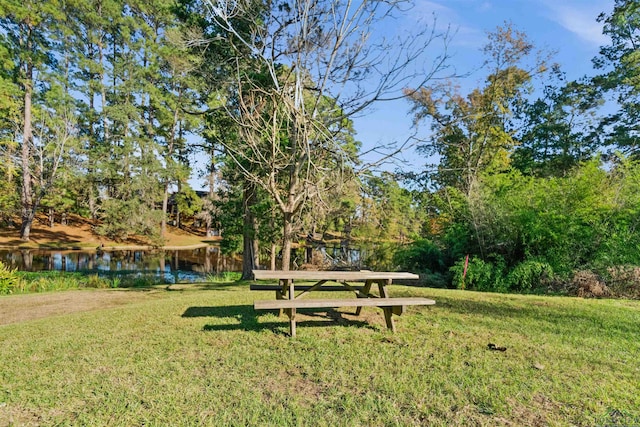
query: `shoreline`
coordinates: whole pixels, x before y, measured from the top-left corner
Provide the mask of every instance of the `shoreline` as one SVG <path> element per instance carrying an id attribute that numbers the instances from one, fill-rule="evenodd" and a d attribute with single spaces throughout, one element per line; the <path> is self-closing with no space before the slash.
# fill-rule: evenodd
<path id="1" fill-rule="evenodd" d="M 13 250 L 17 251 L 28 250 L 68 251 L 106 252 L 125 251 L 150 251 L 154 250 L 165 251 L 188 250 L 192 250 L 210 247 L 212 243 L 201 243 L 186 245 L 167 245 L 163 246 L 143 245 L 121 245 L 99 246 L 82 246 L 69 244 L 69 245 L 21 245 L 0 245 L 0 250 Z"/>

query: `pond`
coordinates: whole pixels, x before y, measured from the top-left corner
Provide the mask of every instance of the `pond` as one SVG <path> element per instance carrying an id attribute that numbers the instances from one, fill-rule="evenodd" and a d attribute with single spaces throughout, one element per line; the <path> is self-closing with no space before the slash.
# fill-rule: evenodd
<path id="1" fill-rule="evenodd" d="M 24 271 L 61 271 L 103 275 L 118 274 L 142 274 L 163 277 L 166 282 L 185 282 L 202 281 L 208 275 L 241 270 L 241 258 L 223 255 L 218 246 L 211 246 L 206 248 L 164 251 L 160 250 L 145 251 L 141 250 L 108 251 L 58 250 L 27 249 L 21 250 L 0 250 L 0 260 L 9 267 Z"/>
<path id="2" fill-rule="evenodd" d="M 242 271 L 242 256 L 231 256 L 222 254 L 219 246 L 210 246 L 205 248 L 167 251 L 159 250 L 135 250 L 113 251 L 79 250 L 52 250 L 34 249 L 12 250 L 0 249 L 0 260 L 10 268 L 22 271 L 60 271 L 104 275 L 151 275 L 161 278 L 168 283 L 205 281 L 208 275 Z M 378 253 L 389 254 L 389 250 L 380 250 L 381 245 L 371 246 L 361 244 L 357 246 L 317 243 L 299 247 L 292 252 L 293 268 L 299 268 L 306 264 L 314 264 L 323 268 L 338 269 L 384 268 Z M 264 266 L 269 266 L 269 260 L 265 258 L 260 260 Z"/>

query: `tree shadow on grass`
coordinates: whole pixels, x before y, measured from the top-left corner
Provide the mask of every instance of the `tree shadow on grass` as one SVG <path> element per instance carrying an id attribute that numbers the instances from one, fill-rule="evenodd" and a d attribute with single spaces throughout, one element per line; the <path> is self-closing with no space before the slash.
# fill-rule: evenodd
<path id="1" fill-rule="evenodd" d="M 520 320 L 540 323 L 542 329 L 547 325 L 553 325 L 554 330 L 581 328 L 583 331 L 592 330 L 594 334 L 606 329 L 608 333 L 616 332 L 625 335 L 638 335 L 639 331 L 636 319 L 640 319 L 640 310 L 633 320 L 626 316 L 613 310 L 586 310 L 574 309 L 561 305 L 557 305 L 550 301 L 532 301 L 528 303 L 519 300 L 515 301 L 509 300 L 503 302 L 497 301 L 483 301 L 452 299 L 441 297 L 437 299 L 437 308 L 465 315 L 478 315 L 483 317 L 499 319 L 511 319 L 516 323 Z"/>
<path id="2" fill-rule="evenodd" d="M 270 310 L 257 312 L 252 305 L 232 305 L 228 306 L 212 306 L 190 307 L 185 310 L 181 317 L 187 318 L 206 317 L 222 319 L 235 319 L 236 323 L 216 324 L 208 324 L 203 327 L 203 331 L 229 331 L 236 330 L 251 331 L 270 330 L 277 334 L 284 334 L 289 327 L 288 317 L 284 315 L 280 317 L 281 320 L 274 322 L 259 320 L 262 318 L 278 312 Z M 331 309 L 302 309 L 297 312 L 296 324 L 298 328 L 325 326 L 355 326 L 367 328 L 374 328 L 370 324 L 364 321 L 345 318 L 342 312 Z M 311 318 L 316 320 L 308 320 Z"/>
<path id="3" fill-rule="evenodd" d="M 233 290 L 244 291 L 248 290 L 248 284 L 245 288 L 241 283 L 234 281 L 227 282 L 200 282 L 167 284 L 165 290 L 173 292 L 195 291 L 208 290 Z"/>

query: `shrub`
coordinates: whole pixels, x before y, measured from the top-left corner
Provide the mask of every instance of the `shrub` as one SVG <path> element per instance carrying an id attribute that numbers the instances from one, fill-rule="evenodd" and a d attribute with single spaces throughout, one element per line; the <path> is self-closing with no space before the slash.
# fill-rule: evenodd
<path id="1" fill-rule="evenodd" d="M 485 261 L 475 256 L 470 258 L 466 273 L 464 271 L 465 259 L 458 260 L 450 270 L 453 274 L 453 284 L 456 288 L 483 291 L 487 291 L 502 292 L 506 291 L 505 282 L 503 277 L 504 263 L 503 259 L 497 259 L 495 264 Z"/>
<path id="2" fill-rule="evenodd" d="M 18 286 L 20 281 L 19 277 L 15 273 L 16 269 L 11 269 L 5 265 L 1 260 L 0 262 L 0 295 L 4 295 L 13 293 Z"/>
<path id="3" fill-rule="evenodd" d="M 121 276 L 117 287 L 124 288 L 134 288 L 147 287 L 159 285 L 166 283 L 163 277 L 158 276 L 149 274 L 137 274 L 133 275 L 127 275 Z"/>
<path id="4" fill-rule="evenodd" d="M 429 272 L 431 273 L 444 271 L 444 263 L 442 251 L 437 245 L 430 240 L 418 240 L 397 250 L 394 254 L 393 260 L 401 269 L 416 272 Z"/>
<path id="5" fill-rule="evenodd" d="M 92 288 L 104 288 L 109 287 L 110 283 L 107 279 L 102 278 L 97 275 L 86 276 L 80 273 L 52 271 L 45 271 L 41 272 L 16 272 L 15 275 L 17 279 L 16 285 L 12 289 L 11 293 L 30 293 L 67 290 L 73 289 Z"/>
<path id="6" fill-rule="evenodd" d="M 103 278 L 101 278 L 96 274 L 87 276 L 83 284 L 79 285 L 82 287 L 89 288 L 94 288 L 98 289 L 110 287 L 111 285 L 109 281 Z"/>
<path id="7" fill-rule="evenodd" d="M 519 263 L 508 273 L 505 280 L 507 288 L 510 291 L 522 292 L 531 291 L 537 288 L 541 288 L 554 277 L 553 268 L 547 263 L 530 260 Z"/>
<path id="8" fill-rule="evenodd" d="M 160 237 L 158 225 L 162 218 L 162 212 L 158 210 L 153 210 L 139 200 L 135 199 L 125 201 L 113 199 L 109 199 L 104 202 L 102 224 L 95 229 L 97 233 L 117 241 L 124 241 L 136 235 L 148 238 L 152 244 L 159 246 L 163 244 L 162 238 Z"/>

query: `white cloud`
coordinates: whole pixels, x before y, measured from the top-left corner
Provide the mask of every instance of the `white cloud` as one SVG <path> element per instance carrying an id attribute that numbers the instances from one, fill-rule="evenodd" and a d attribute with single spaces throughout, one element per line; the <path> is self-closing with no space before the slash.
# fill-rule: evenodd
<path id="1" fill-rule="evenodd" d="M 560 2 L 556 0 L 544 0 L 543 3 L 550 11 L 549 18 L 577 36 L 584 41 L 593 45 L 600 46 L 608 42 L 608 37 L 602 34 L 602 24 L 597 22 L 596 19 L 601 12 L 614 9 L 611 1 L 585 2 Z"/>
<path id="2" fill-rule="evenodd" d="M 452 42 L 452 46 L 469 47 L 480 47 L 484 41 L 484 36 L 483 32 L 475 28 L 460 24 L 464 21 L 460 16 L 453 8 L 444 5 L 437 2 L 426 0 L 417 0 L 415 7 L 412 11 L 412 15 L 416 20 L 429 21 L 434 15 L 437 21 L 437 28 L 443 32 L 448 28 L 453 37 Z M 486 2 L 479 6 L 483 8 L 491 4 Z M 471 3 L 476 3 L 472 0 Z"/>
<path id="3" fill-rule="evenodd" d="M 420 0 L 415 3 L 415 11 L 421 14 L 434 12 L 439 13 L 453 14 L 454 13 L 452 9 L 443 5 L 439 3 L 427 0 Z"/>

